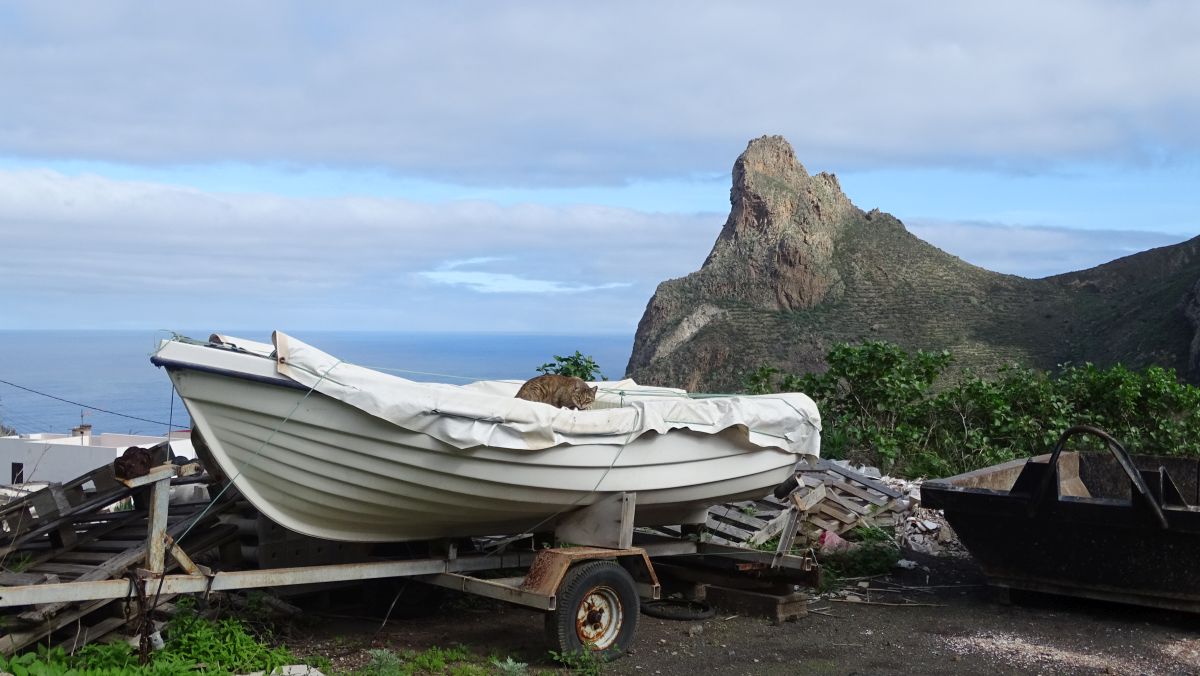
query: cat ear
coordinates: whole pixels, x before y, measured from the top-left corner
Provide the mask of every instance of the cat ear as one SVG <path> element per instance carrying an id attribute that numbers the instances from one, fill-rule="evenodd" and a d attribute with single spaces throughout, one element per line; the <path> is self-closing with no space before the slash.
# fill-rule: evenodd
<path id="1" fill-rule="evenodd" d="M 598 391 L 598 386 L 593 386 L 589 388 L 587 388 L 594 396 Z"/>

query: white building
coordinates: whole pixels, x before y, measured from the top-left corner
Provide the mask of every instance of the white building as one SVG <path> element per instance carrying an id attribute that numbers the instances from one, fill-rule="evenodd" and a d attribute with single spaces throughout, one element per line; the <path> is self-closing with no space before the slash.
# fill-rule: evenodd
<path id="1" fill-rule="evenodd" d="M 94 434 L 90 425 L 80 425 L 67 434 L 42 433 L 0 437 L 0 484 L 15 484 L 35 482 L 66 482 L 102 465 L 110 464 L 131 446 L 150 447 L 165 441 L 166 437 L 106 433 Z M 195 457 L 188 431 L 172 433 L 171 449 L 174 456 Z"/>

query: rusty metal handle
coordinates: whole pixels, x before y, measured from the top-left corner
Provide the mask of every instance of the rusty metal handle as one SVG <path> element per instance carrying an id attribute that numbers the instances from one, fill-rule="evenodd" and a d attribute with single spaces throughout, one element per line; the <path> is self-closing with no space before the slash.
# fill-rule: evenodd
<path id="1" fill-rule="evenodd" d="M 1169 524 L 1160 506 L 1151 494 L 1149 489 L 1123 445 L 1108 433 L 1098 428 L 1086 425 L 1077 425 L 1069 428 L 1061 435 L 1048 461 L 1048 470 L 1056 469 L 1059 458 L 1067 440 L 1072 436 L 1085 435 L 1094 435 L 1105 441 L 1107 447 L 1131 481 L 1133 485 L 1142 496 L 1151 509 L 1162 528 L 1168 528 Z M 1055 476 L 1055 471 L 1047 471 L 1037 492 L 1029 506 L 1031 517 L 1044 500 L 1049 491 Z"/>

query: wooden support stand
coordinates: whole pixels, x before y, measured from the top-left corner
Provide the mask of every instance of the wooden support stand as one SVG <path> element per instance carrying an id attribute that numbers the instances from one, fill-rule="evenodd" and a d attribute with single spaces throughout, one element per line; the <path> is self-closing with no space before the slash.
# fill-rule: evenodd
<path id="1" fill-rule="evenodd" d="M 795 619 L 807 615 L 808 597 L 802 593 L 792 593 L 781 595 L 709 585 L 705 593 L 705 599 L 717 607 L 751 616 L 767 618 L 776 623 Z"/>
<path id="2" fill-rule="evenodd" d="M 555 536 L 559 541 L 573 544 L 614 549 L 627 549 L 631 547 L 636 499 L 636 493 L 621 493 L 605 497 L 592 504 L 568 514 L 560 519 L 555 529 Z"/>

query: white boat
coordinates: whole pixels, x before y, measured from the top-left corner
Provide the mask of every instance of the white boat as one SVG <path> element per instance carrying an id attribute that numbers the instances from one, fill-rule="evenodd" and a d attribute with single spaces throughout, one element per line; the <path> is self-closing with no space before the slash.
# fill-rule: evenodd
<path id="1" fill-rule="evenodd" d="M 819 454 L 820 420 L 815 404 L 803 394 L 699 398 L 678 390 L 640 386 L 630 380 L 600 382 L 597 401 L 589 410 L 569 410 L 514 398 L 521 381 L 482 381 L 461 386 L 415 382 L 341 361 L 278 331 L 268 344 L 215 335 L 206 343 L 178 337 L 162 342 L 151 361 L 167 371 L 220 469 L 255 507 L 277 523 L 302 534 L 339 541 L 386 542 L 549 530 L 563 516 L 615 493 L 635 493 L 637 525 L 700 523 L 709 505 L 761 496 L 789 477 L 798 459 Z"/>

